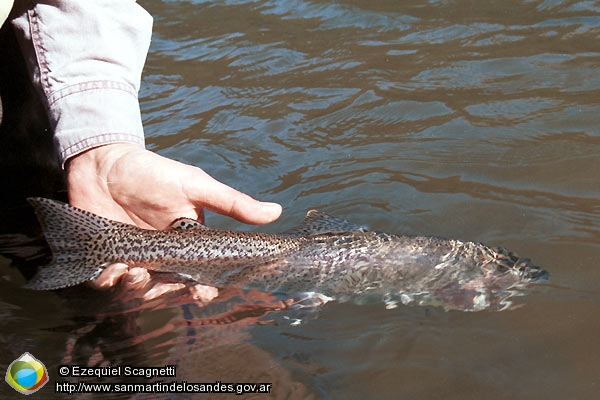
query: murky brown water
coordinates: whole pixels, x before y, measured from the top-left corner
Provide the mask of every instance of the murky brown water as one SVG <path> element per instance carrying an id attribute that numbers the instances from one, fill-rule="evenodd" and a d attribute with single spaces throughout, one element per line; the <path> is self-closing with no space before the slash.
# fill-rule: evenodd
<path id="1" fill-rule="evenodd" d="M 219 179 L 258 198 L 283 203 L 284 216 L 265 230 L 278 231 L 293 226 L 312 207 L 388 232 L 426 233 L 504 246 L 533 259 L 552 273 L 551 281 L 515 301 L 520 307 L 506 312 L 450 313 L 437 308 L 401 307 L 388 311 L 381 305 L 328 304 L 317 313 L 271 312 L 277 301 L 264 294 L 231 293 L 203 310 L 182 297 L 165 299 L 145 305 L 122 296 L 126 313 L 104 294 L 82 289 L 62 297 L 49 293 L 33 293 L 19 289 L 20 275 L 2 259 L 0 340 L 3 366 L 26 350 L 43 360 L 52 373 L 61 362 L 149 365 L 179 364 L 177 379 L 192 382 L 271 382 L 280 398 L 593 399 L 600 389 L 599 305 L 600 295 L 600 6 L 594 1 L 295 1 L 150 1 L 142 3 L 155 17 L 153 42 L 145 71 L 141 99 L 149 148 L 164 155 L 200 166 Z M 224 228 L 249 229 L 223 217 L 208 215 L 208 224 Z"/>

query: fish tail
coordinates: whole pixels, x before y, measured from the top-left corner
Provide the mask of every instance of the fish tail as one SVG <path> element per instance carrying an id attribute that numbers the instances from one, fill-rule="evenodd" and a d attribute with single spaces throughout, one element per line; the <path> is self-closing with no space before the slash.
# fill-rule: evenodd
<path id="1" fill-rule="evenodd" d="M 73 286 L 92 279 L 96 277 L 107 263 L 101 261 L 102 254 L 105 250 L 98 242 L 101 231 L 119 224 L 113 221 L 95 215 L 58 201 L 44 198 L 27 198 L 28 202 L 32 205 L 42 228 L 46 240 L 53 254 L 53 259 L 49 265 L 40 269 L 36 275 L 24 287 L 36 290 L 50 290 Z"/>

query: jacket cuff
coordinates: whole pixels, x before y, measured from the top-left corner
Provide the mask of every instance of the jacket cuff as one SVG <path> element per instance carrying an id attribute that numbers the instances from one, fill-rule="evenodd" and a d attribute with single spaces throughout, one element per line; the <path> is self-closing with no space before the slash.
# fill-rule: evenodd
<path id="1" fill-rule="evenodd" d="M 134 88 L 121 82 L 109 81 L 93 81 L 81 83 L 64 88 L 53 94 L 49 101 L 49 112 L 50 120 L 55 124 L 55 139 L 61 163 L 64 167 L 65 163 L 69 158 L 92 148 L 111 143 L 120 142 L 137 143 L 144 147 L 144 136 L 138 99 Z"/>

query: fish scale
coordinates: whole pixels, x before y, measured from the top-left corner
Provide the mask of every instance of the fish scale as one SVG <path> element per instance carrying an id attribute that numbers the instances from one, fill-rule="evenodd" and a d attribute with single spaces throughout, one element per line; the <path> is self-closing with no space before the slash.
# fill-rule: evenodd
<path id="1" fill-rule="evenodd" d="M 51 290 L 75 285 L 93 279 L 104 268 L 113 263 L 122 263 L 154 271 L 178 274 L 202 284 L 220 287 L 252 288 L 297 297 L 305 293 L 313 293 L 342 301 L 353 300 L 359 303 L 374 299 L 383 299 L 390 306 L 398 302 L 426 305 L 440 305 L 447 309 L 475 310 L 506 307 L 506 300 L 517 292 L 525 283 L 546 280 L 549 275 L 547 271 L 502 248 L 492 248 L 482 244 L 428 236 L 397 235 L 369 230 L 363 226 L 313 210 L 297 228 L 278 234 L 213 230 L 192 219 L 181 218 L 173 222 L 170 229 L 162 231 L 148 230 L 110 220 L 57 201 L 43 198 L 30 198 L 53 254 L 52 262 L 40 271 L 25 287 L 40 290 Z"/>

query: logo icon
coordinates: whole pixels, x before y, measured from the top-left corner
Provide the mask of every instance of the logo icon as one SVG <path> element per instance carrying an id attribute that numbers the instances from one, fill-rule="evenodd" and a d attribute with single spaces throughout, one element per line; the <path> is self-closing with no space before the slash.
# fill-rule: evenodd
<path id="1" fill-rule="evenodd" d="M 7 383 L 17 391 L 23 394 L 28 395 L 35 392 L 45 385 L 49 380 L 46 368 L 40 361 L 27 352 L 26 352 L 10 364 L 7 370 L 5 379 Z"/>

